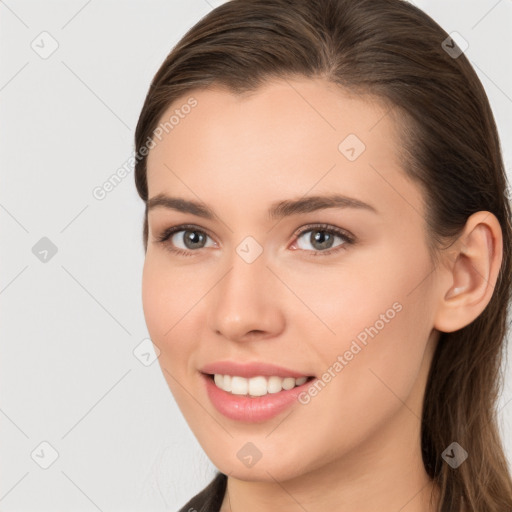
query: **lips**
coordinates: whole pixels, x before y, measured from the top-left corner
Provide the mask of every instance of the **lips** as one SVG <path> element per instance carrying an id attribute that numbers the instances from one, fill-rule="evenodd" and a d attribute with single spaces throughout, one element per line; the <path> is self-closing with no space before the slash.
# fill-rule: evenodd
<path id="1" fill-rule="evenodd" d="M 299 402 L 299 396 L 304 393 L 306 389 L 310 384 L 314 386 L 315 378 L 301 385 L 288 390 L 283 390 L 279 392 L 262 396 L 235 395 L 218 388 L 212 379 L 205 374 L 201 374 L 201 378 L 204 384 L 205 394 L 218 412 L 227 418 L 234 421 L 250 423 L 267 421 L 283 413 L 289 408 L 294 406 L 297 407 Z"/>
<path id="2" fill-rule="evenodd" d="M 216 374 L 238 376 L 249 378 L 259 376 L 276 376 L 284 378 L 289 377 L 297 378 L 304 377 L 309 377 L 314 376 L 309 373 L 304 373 L 300 371 L 291 369 L 281 366 L 260 362 L 241 363 L 232 361 L 224 360 L 205 365 L 199 370 L 204 374 L 211 375 Z"/>

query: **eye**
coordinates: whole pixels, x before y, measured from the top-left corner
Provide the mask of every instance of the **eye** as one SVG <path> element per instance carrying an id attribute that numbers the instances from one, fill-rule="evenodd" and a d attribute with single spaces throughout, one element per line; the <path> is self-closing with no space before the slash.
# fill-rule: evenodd
<path id="1" fill-rule="evenodd" d="M 296 241 L 293 245 L 298 245 L 298 248 L 309 253 L 310 256 L 327 255 L 340 250 L 345 250 L 347 247 L 355 242 L 355 238 L 349 233 L 339 228 L 325 224 L 312 225 L 302 227 L 296 235 Z M 199 249 L 218 246 L 214 241 L 210 246 L 206 245 L 207 239 L 211 238 L 204 230 L 192 225 L 179 225 L 168 228 L 156 238 L 156 242 L 164 245 L 166 249 L 176 254 L 187 256 L 193 256 L 195 252 Z M 333 246 L 335 238 L 337 238 L 342 241 L 337 245 Z M 313 248 L 312 250 L 307 248 L 308 242 Z M 309 237 L 303 236 L 310 233 Z M 305 241 L 306 247 L 303 246 Z M 304 241 L 300 240 L 304 237 Z"/>
<path id="2" fill-rule="evenodd" d="M 205 242 L 207 238 L 210 238 L 206 232 L 192 225 L 182 225 L 172 227 L 164 231 L 161 235 L 157 237 L 157 243 L 163 243 L 169 251 L 182 255 L 189 256 L 196 250 L 204 248 L 206 247 Z"/>
<path id="3" fill-rule="evenodd" d="M 336 227 L 325 224 L 320 224 L 312 226 L 307 226 L 301 229 L 297 236 L 297 242 L 304 238 L 303 242 L 298 244 L 299 248 L 308 252 L 312 252 L 311 256 L 324 255 L 330 254 L 337 251 L 346 249 L 346 246 L 354 243 L 354 237 L 347 232 Z M 341 239 L 341 243 L 333 247 L 335 238 Z M 306 248 L 309 243 L 313 250 Z M 309 236 L 305 237 L 302 236 L 309 233 Z M 304 241 L 306 246 L 304 248 Z"/>

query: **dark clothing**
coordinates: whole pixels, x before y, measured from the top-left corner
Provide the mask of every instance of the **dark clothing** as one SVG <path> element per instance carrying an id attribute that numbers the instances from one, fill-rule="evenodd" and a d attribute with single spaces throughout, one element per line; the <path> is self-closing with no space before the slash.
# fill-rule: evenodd
<path id="1" fill-rule="evenodd" d="M 221 506 L 223 501 L 227 483 L 227 476 L 218 471 L 212 481 L 201 491 L 189 500 L 178 512 L 219 512 Z"/>

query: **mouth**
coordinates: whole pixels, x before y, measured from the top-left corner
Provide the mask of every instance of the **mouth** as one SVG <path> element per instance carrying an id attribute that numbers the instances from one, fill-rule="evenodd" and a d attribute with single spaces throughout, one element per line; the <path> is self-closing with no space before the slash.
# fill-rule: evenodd
<path id="1" fill-rule="evenodd" d="M 252 397 L 260 397 L 269 394 L 274 394 L 289 390 L 299 386 L 305 385 L 315 378 L 314 376 L 296 378 L 290 377 L 283 378 L 278 376 L 257 376 L 249 378 L 231 375 L 213 374 L 202 373 L 203 375 L 213 382 L 217 388 L 234 395 L 238 395 Z"/>

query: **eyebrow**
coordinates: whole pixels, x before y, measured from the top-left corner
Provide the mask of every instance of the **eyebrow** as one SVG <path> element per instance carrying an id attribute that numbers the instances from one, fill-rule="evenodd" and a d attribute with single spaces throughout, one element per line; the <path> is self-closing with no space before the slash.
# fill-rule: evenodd
<path id="1" fill-rule="evenodd" d="M 350 208 L 361 209 L 373 212 L 378 213 L 376 209 L 371 205 L 357 199 L 338 194 L 324 195 L 310 196 L 293 200 L 283 200 L 272 203 L 268 211 L 268 220 L 276 220 L 289 216 L 321 210 L 329 208 Z M 207 219 L 213 220 L 215 217 L 213 210 L 203 203 L 176 197 L 171 197 L 164 194 L 159 194 L 147 201 L 147 211 L 162 207 L 168 209 L 191 214 Z"/>

